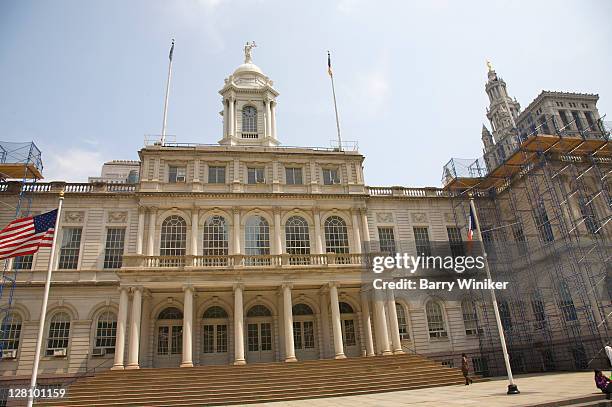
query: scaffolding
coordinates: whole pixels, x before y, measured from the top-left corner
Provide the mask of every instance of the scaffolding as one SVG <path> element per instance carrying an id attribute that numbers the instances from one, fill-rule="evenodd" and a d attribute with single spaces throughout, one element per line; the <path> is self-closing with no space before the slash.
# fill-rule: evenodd
<path id="1" fill-rule="evenodd" d="M 25 142 L 21 143 L 0 141 L 0 189 L 5 191 L 9 184 L 5 181 L 12 180 L 20 180 L 17 200 L 10 202 L 2 202 L 3 205 L 14 209 L 15 219 L 29 216 L 32 202 L 32 192 L 34 188 L 28 187 L 42 178 L 43 169 L 41 152 L 33 142 Z M 31 255 L 16 258 L 11 261 L 5 259 L 2 271 L 2 280 L 0 286 L 0 354 L 4 357 L 5 346 L 13 340 L 14 329 L 10 329 L 14 323 L 12 310 L 17 276 L 20 269 L 26 264 L 31 264 Z"/>
<path id="2" fill-rule="evenodd" d="M 612 146 L 609 127 L 601 120 L 589 127 L 575 121 L 559 127 L 554 116 L 546 117 L 540 126 L 530 128 L 528 133 L 509 135 L 513 149 L 509 152 L 495 148 L 477 160 L 451 160 L 444 166 L 442 181 L 450 196 L 457 226 L 467 228 L 469 212 L 469 197 L 474 197 L 479 216 L 482 235 L 493 279 L 510 282 L 508 290 L 498 293 L 500 313 L 513 369 L 520 373 L 554 370 L 575 370 L 608 366 L 603 348 L 609 341 L 612 310 L 612 202 L 610 190 L 612 182 Z M 483 305 L 480 317 L 483 329 L 479 339 L 480 351 L 490 374 L 503 374 L 505 370 L 498 337 L 486 327 L 495 326 L 487 293 L 471 292 L 472 301 Z M 484 165 L 492 162 L 500 163 L 496 166 Z"/>

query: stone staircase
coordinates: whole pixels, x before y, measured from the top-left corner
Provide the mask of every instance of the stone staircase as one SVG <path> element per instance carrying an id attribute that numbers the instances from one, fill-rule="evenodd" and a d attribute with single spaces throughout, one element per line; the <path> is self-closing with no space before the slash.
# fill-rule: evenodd
<path id="1" fill-rule="evenodd" d="M 250 364 L 243 366 L 201 366 L 190 368 L 166 368 L 119 371 L 107 371 L 77 381 L 70 386 L 65 399 L 40 401 L 35 405 L 54 406 L 193 406 L 240 404 L 352 395 L 450 385 L 463 383 L 463 377 L 458 369 L 448 368 L 421 355 L 404 355 L 336 360 L 323 360 L 283 363 Z"/>

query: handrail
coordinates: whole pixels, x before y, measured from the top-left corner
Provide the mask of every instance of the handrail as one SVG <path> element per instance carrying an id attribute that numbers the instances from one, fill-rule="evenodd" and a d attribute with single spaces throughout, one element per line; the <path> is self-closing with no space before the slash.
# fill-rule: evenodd
<path id="1" fill-rule="evenodd" d="M 278 255 L 246 255 L 242 254 L 209 256 L 195 256 L 191 255 L 177 256 L 161 256 L 127 255 L 123 257 L 123 269 L 162 268 L 174 268 L 183 269 L 187 267 L 202 269 L 211 268 L 258 267 L 281 267 L 304 266 L 352 266 L 367 264 L 368 257 L 373 254 L 351 253 L 300 254 L 289 254 L 285 253 Z"/>

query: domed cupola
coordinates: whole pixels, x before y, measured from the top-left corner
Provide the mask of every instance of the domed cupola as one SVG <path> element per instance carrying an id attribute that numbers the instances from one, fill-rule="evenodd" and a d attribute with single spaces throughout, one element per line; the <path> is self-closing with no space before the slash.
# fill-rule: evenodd
<path id="1" fill-rule="evenodd" d="M 273 83 L 252 60 L 252 51 L 256 44 L 247 42 L 244 48 L 245 62 L 237 67 L 235 71 L 226 79 L 223 87 L 219 92 L 222 96 L 223 109 L 221 113 L 223 117 L 223 137 L 218 143 L 225 145 L 246 145 L 275 146 L 279 144 L 276 134 L 276 119 L 275 115 L 277 91 L 273 87 Z"/>

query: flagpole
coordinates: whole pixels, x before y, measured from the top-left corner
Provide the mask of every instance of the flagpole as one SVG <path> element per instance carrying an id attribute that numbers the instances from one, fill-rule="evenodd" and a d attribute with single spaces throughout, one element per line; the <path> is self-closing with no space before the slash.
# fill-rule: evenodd
<path id="1" fill-rule="evenodd" d="M 52 274 L 53 262 L 55 256 L 57 237 L 59 233 L 59 227 L 64 197 L 64 191 L 62 190 L 59 195 L 59 201 L 57 214 L 55 223 L 52 243 L 45 284 L 40 316 L 38 333 L 34 360 L 33 365 L 31 378 L 30 391 L 28 395 L 27 407 L 32 407 L 34 399 L 34 394 L 36 387 L 37 377 L 42 346 L 49 294 Z"/>
<path id="2" fill-rule="evenodd" d="M 161 145 L 163 146 L 165 145 L 166 135 L 167 117 L 167 113 L 169 97 L 169 93 L 172 73 L 172 64 L 174 45 L 174 39 L 172 39 L 172 43 L 169 55 L 169 61 L 168 72 L 164 104 L 162 129 L 161 136 Z"/>
<path id="3" fill-rule="evenodd" d="M 509 383 L 507 393 L 508 395 L 520 393 L 517 386 L 514 382 L 509 356 L 507 349 L 506 341 L 495 292 L 495 291 L 492 287 L 490 291 L 493 308 L 500 339 L 506 369 Z M 482 237 L 482 233 L 480 228 L 480 224 L 474 202 L 474 198 L 470 196 L 470 205 L 471 213 L 473 214 L 476 225 L 476 229 L 478 233 L 480 244 L 484 259 L 484 265 L 486 276 L 489 281 L 492 281 L 487 255 Z"/>
<path id="4" fill-rule="evenodd" d="M 335 89 L 334 82 L 333 73 L 331 67 L 331 60 L 330 53 L 328 50 L 328 71 L 331 81 L 332 92 L 333 96 L 333 100 L 335 112 L 335 116 L 337 128 L 337 134 L 339 146 L 339 150 L 342 151 L 343 149 L 342 144 L 342 140 L 340 130 L 338 111 L 337 106 Z"/>

